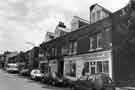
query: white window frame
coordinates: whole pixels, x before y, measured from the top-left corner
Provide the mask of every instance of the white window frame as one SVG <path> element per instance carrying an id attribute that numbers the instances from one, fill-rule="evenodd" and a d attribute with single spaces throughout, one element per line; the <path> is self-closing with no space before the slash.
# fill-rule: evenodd
<path id="1" fill-rule="evenodd" d="M 94 51 L 93 47 L 93 43 L 94 39 L 93 37 L 90 37 L 90 44 L 89 51 Z"/>
<path id="2" fill-rule="evenodd" d="M 99 40 L 102 39 L 103 39 L 103 37 L 102 33 L 98 33 L 97 36 L 97 49 L 96 47 L 97 50 L 102 49 L 103 49 L 103 47 L 99 47 Z"/>
<path id="3" fill-rule="evenodd" d="M 101 20 L 101 10 L 98 10 L 97 13 L 97 21 L 100 20 Z M 98 16 L 99 16 L 99 17 L 98 18 Z"/>
<path id="4" fill-rule="evenodd" d="M 77 41 L 75 41 L 74 44 L 73 49 L 73 53 L 76 54 L 77 52 Z"/>
<path id="5" fill-rule="evenodd" d="M 96 21 L 95 16 L 96 18 L 95 13 L 94 11 L 92 14 L 92 23 L 95 23 Z"/>
<path id="6" fill-rule="evenodd" d="M 105 32 L 107 32 L 111 31 L 112 28 L 109 28 L 109 27 L 105 29 Z M 112 47 L 112 41 L 109 45 Z"/>

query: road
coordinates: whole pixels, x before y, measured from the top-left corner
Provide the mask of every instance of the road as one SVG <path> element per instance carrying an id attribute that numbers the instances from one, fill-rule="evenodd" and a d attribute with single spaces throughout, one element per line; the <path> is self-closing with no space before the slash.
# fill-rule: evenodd
<path id="1" fill-rule="evenodd" d="M 36 82 L 29 79 L 25 77 L 22 77 L 16 74 L 10 74 L 4 71 L 0 70 L 0 90 L 70 90 L 66 88 L 63 88 L 53 87 L 49 85 L 41 84 L 40 82 Z"/>

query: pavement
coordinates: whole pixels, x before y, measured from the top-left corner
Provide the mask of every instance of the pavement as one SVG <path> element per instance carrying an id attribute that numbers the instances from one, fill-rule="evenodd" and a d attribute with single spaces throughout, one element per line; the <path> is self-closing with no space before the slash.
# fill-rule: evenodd
<path id="1" fill-rule="evenodd" d="M 117 87 L 116 90 L 135 90 L 135 87 Z"/>
<path id="2" fill-rule="evenodd" d="M 25 77 L 20 76 L 17 74 L 12 74 L 5 72 L 7 71 L 0 70 L 0 90 L 71 90 L 69 88 L 55 87 L 49 85 L 43 84 L 42 83 L 31 80 Z"/>

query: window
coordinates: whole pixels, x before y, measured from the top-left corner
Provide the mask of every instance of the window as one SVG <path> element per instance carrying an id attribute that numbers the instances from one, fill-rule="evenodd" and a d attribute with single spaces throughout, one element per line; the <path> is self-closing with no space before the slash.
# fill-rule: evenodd
<path id="1" fill-rule="evenodd" d="M 57 56 L 57 48 L 55 48 L 55 56 Z"/>
<path id="2" fill-rule="evenodd" d="M 89 73 L 89 62 L 85 62 L 84 64 L 84 68 L 82 70 L 82 74 L 83 76 L 87 74 L 85 73 Z"/>
<path id="3" fill-rule="evenodd" d="M 67 55 L 67 48 L 68 47 L 64 46 L 62 48 L 62 55 Z"/>
<path id="4" fill-rule="evenodd" d="M 76 75 L 76 63 L 75 63 L 71 61 L 69 63 L 65 65 L 66 67 L 66 75 L 75 77 Z"/>
<path id="5" fill-rule="evenodd" d="M 82 70 L 82 74 L 83 76 L 87 74 L 91 73 L 91 74 L 104 72 L 105 73 L 109 73 L 109 61 L 94 61 L 90 62 L 85 62 L 84 64 L 84 68 Z"/>
<path id="6" fill-rule="evenodd" d="M 70 42 L 69 47 L 69 55 L 76 54 L 77 52 L 77 42 L 75 40 L 74 42 Z"/>
<path id="7" fill-rule="evenodd" d="M 102 72 L 103 71 L 102 68 L 103 66 L 101 61 L 97 62 L 97 72 Z"/>
<path id="8" fill-rule="evenodd" d="M 76 54 L 77 52 L 77 42 L 74 42 L 73 53 Z"/>
<path id="9" fill-rule="evenodd" d="M 104 72 L 108 73 L 109 71 L 109 62 L 108 61 L 104 61 L 103 64 L 103 72 Z"/>
<path id="10" fill-rule="evenodd" d="M 90 51 L 93 51 L 93 48 L 94 38 L 91 37 L 90 40 Z"/>
<path id="11" fill-rule="evenodd" d="M 95 12 L 94 14 L 93 12 L 92 16 L 91 20 L 92 18 L 92 23 L 95 22 Z"/>
<path id="12" fill-rule="evenodd" d="M 97 12 L 97 20 L 100 20 L 101 18 L 101 11 L 99 9 Z"/>
<path id="13" fill-rule="evenodd" d="M 107 47 L 112 47 L 112 37 L 111 32 L 112 28 L 108 27 L 109 28 L 105 28 L 104 36 L 105 38 L 105 44 L 103 44 Z"/>
<path id="14" fill-rule="evenodd" d="M 70 42 L 69 47 L 69 55 L 72 55 L 73 49 L 73 44 L 74 43 Z"/>
<path id="15" fill-rule="evenodd" d="M 52 48 L 52 55 L 53 57 L 55 53 L 54 50 L 56 49 Z"/>
<path id="16" fill-rule="evenodd" d="M 103 48 L 103 44 L 101 43 L 103 43 L 102 39 L 103 41 L 102 34 L 103 33 L 99 33 L 98 35 L 97 33 L 97 49 L 102 49 Z"/>
<path id="17" fill-rule="evenodd" d="M 96 39 L 96 37 L 94 36 L 92 37 L 90 37 L 90 51 L 92 51 L 96 49 L 97 45 L 95 44 L 97 44 Z"/>

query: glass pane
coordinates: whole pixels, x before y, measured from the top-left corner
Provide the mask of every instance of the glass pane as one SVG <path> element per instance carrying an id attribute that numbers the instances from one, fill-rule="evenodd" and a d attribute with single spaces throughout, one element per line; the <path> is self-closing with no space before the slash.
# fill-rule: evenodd
<path id="1" fill-rule="evenodd" d="M 95 67 L 91 67 L 91 74 L 95 74 Z"/>
<path id="2" fill-rule="evenodd" d="M 97 72 L 102 72 L 102 62 L 97 62 Z"/>
<path id="3" fill-rule="evenodd" d="M 103 64 L 103 68 L 104 72 L 108 73 L 109 71 L 109 62 L 108 61 L 104 61 Z"/>
<path id="4" fill-rule="evenodd" d="M 103 48 L 103 44 L 102 37 L 102 33 L 99 33 L 97 36 L 97 37 L 98 42 L 97 40 L 98 44 L 97 42 L 98 46 L 97 48 Z"/>
<path id="5" fill-rule="evenodd" d="M 84 69 L 83 67 L 82 73 L 83 77 L 86 73 L 89 73 L 89 62 L 85 62 L 84 65 Z"/>

